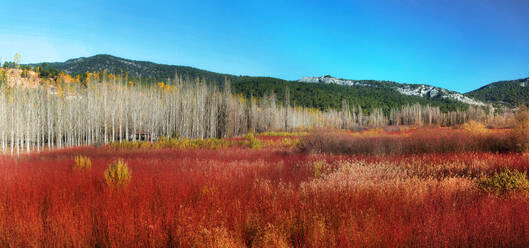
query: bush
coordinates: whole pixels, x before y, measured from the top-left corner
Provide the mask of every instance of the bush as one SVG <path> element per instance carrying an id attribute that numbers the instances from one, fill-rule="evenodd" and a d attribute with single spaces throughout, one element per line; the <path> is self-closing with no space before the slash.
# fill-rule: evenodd
<path id="1" fill-rule="evenodd" d="M 370 132 L 365 132 L 361 134 L 351 134 L 317 133 L 303 137 L 298 147 L 299 152 L 311 152 L 333 154 L 354 154 L 371 155 L 420 154 L 443 153 L 466 152 L 498 152 L 502 153 L 514 151 L 515 149 L 510 136 L 500 133 L 488 133 L 480 135 L 473 135 L 466 132 L 456 130 L 436 129 L 419 129 L 410 134 L 402 135 L 389 135 L 382 133 L 375 135 Z"/>
<path id="2" fill-rule="evenodd" d="M 280 143 L 280 146 L 284 148 L 296 148 L 300 146 L 301 140 L 296 138 L 283 138 Z"/>
<path id="3" fill-rule="evenodd" d="M 512 135 L 517 147 L 518 151 L 524 153 L 529 151 L 529 109 L 525 106 L 521 106 L 517 112 L 514 117 L 514 126 L 512 130 Z"/>
<path id="4" fill-rule="evenodd" d="M 125 186 L 129 184 L 131 179 L 131 171 L 128 167 L 126 163 L 121 159 L 120 159 L 109 165 L 109 166 L 105 171 L 104 173 L 105 179 L 108 185 L 110 186 L 114 186 L 118 187 Z"/>
<path id="5" fill-rule="evenodd" d="M 320 178 L 322 175 L 325 164 L 325 161 L 321 160 L 317 161 L 316 161 L 312 164 L 313 170 L 313 176 L 316 178 Z"/>
<path id="6" fill-rule="evenodd" d="M 0 69 L 0 86 L 6 83 L 7 83 L 7 71 L 4 69 Z"/>
<path id="7" fill-rule="evenodd" d="M 245 138 L 249 139 L 249 143 L 248 146 L 250 149 L 259 149 L 263 147 L 263 146 L 262 142 L 258 139 L 251 133 L 250 133 L 246 135 L 245 134 Z"/>
<path id="8" fill-rule="evenodd" d="M 72 168 L 76 171 L 86 171 L 90 170 L 92 166 L 91 161 L 92 160 L 88 157 L 79 155 L 75 157 L 75 163 Z"/>
<path id="9" fill-rule="evenodd" d="M 498 173 L 497 172 L 492 176 L 487 177 L 483 178 L 478 181 L 478 187 L 483 190 L 487 192 L 498 194 L 503 194 L 520 191 L 525 191 L 529 190 L 529 181 L 526 176 L 526 172 L 520 172 L 517 170 L 512 170 L 506 169 L 502 172 Z"/>
<path id="10" fill-rule="evenodd" d="M 489 130 L 485 127 L 485 125 L 479 122 L 472 120 L 470 120 L 470 121 L 464 124 L 463 124 L 462 128 L 467 132 L 473 135 L 479 135 L 488 133 Z"/>

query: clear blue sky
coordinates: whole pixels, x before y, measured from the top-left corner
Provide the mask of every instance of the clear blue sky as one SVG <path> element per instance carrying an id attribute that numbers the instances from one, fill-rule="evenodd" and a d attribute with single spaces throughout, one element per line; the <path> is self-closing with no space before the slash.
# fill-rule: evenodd
<path id="1" fill-rule="evenodd" d="M 302 0 L 298 1 L 205 1 L 201 0 L 185 1 L 61 1 L 3 0 L 0 4 L 0 56 L 3 61 L 12 59 L 16 51 L 22 55 L 22 62 L 61 61 L 71 58 L 105 53 L 127 58 L 170 64 L 187 65 L 218 72 L 247 75 L 272 76 L 292 80 L 307 76 L 331 75 L 343 78 L 389 80 L 408 83 L 425 83 L 465 92 L 493 81 L 529 77 L 529 0 L 453 0 L 321 1 Z"/>

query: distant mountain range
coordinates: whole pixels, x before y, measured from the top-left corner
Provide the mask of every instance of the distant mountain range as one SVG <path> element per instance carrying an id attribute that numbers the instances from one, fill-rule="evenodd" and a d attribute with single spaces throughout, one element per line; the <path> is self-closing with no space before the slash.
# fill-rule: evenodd
<path id="1" fill-rule="evenodd" d="M 509 107 L 516 107 L 522 104 L 527 104 L 529 101 L 529 76 L 528 78 L 506 81 L 501 81 L 492 83 L 470 92 L 466 93 L 465 95 L 479 100 L 493 103 L 497 105 L 503 105 Z"/>
<path id="2" fill-rule="evenodd" d="M 512 107 L 529 102 L 529 78 L 516 80 L 495 82 L 473 91 L 463 94 L 438 87 L 421 84 L 404 84 L 388 81 L 362 80 L 351 80 L 336 78 L 331 76 L 313 77 L 304 77 L 297 81 L 289 81 L 276 78 L 264 77 L 240 76 L 213 72 L 186 66 L 166 65 L 143 61 L 130 60 L 109 55 L 97 55 L 90 57 L 84 57 L 68 60 L 64 62 L 48 62 L 49 66 L 73 75 L 82 74 L 88 71 L 105 71 L 116 74 L 126 73 L 130 76 L 157 81 L 163 81 L 174 78 L 176 74 L 193 79 L 199 78 L 222 87 L 225 77 L 231 81 L 233 93 L 243 95 L 247 97 L 261 97 L 273 92 L 281 102 L 286 85 L 290 87 L 291 101 L 299 105 L 313 107 L 321 109 L 332 108 L 340 108 L 343 99 L 347 100 L 351 106 L 359 106 L 368 111 L 374 108 L 381 108 L 386 110 L 408 104 L 420 103 L 426 105 L 439 106 L 442 111 L 451 111 L 457 109 L 465 108 L 470 105 L 477 106 L 485 106 L 491 104 Z M 42 63 L 30 65 L 36 66 Z"/>
<path id="3" fill-rule="evenodd" d="M 463 94 L 438 87 L 421 84 L 403 84 L 386 81 L 373 81 L 340 79 L 329 76 L 325 76 L 321 77 L 303 77 L 299 82 L 316 83 L 336 84 L 350 86 L 373 87 L 387 87 L 395 90 L 404 95 L 413 96 L 417 96 L 432 99 L 444 99 L 457 101 L 472 105 L 483 106 L 487 105 L 483 102 L 463 95 Z"/>

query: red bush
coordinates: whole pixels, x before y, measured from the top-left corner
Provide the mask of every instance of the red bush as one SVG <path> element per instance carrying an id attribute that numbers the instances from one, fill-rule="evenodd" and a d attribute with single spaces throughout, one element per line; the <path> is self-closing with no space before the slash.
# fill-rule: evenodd
<path id="1" fill-rule="evenodd" d="M 472 178 L 507 167 L 525 170 L 529 169 L 529 159 L 517 154 L 467 153 L 381 156 L 304 155 L 270 149 L 254 150 L 235 148 L 220 150 L 198 150 L 113 151 L 102 148 L 82 148 L 31 155 L 16 159 L 0 157 L 0 247 L 94 247 L 237 247 L 266 245 L 300 247 L 469 247 L 521 247 L 529 244 L 529 198 L 515 196 L 504 198 L 489 195 L 471 187 L 461 186 L 459 182 L 471 182 Z M 391 178 L 384 170 L 376 171 L 380 177 L 371 178 L 372 174 L 362 175 L 369 185 L 360 184 L 351 188 L 329 185 L 339 171 L 345 160 L 355 163 L 362 160 L 368 165 L 382 164 L 388 168 L 394 168 L 402 178 Z M 122 157 L 135 173 L 129 185 L 121 190 L 112 190 L 105 183 L 103 173 L 109 163 Z M 92 159 L 92 169 L 84 173 L 75 173 L 71 168 L 75 156 L 81 154 Z M 314 160 L 329 164 L 317 179 L 314 174 Z M 353 168 L 347 171 L 354 180 L 357 171 Z M 326 185 L 325 190 L 321 190 L 309 185 Z"/>
<path id="2" fill-rule="evenodd" d="M 473 134 L 458 130 L 440 129 L 419 129 L 408 134 L 398 135 L 351 135 L 340 133 L 328 133 L 322 132 L 304 137 L 300 151 L 303 152 L 315 152 L 333 154 L 363 154 L 370 155 L 393 154 L 411 154 L 434 153 L 475 152 L 515 152 L 517 149 L 511 136 L 507 134 L 494 132 L 478 135 Z"/>

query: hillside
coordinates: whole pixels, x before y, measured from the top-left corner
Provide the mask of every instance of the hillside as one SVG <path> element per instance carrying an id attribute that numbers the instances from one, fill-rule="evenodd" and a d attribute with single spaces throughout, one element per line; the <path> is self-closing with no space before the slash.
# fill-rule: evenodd
<path id="1" fill-rule="evenodd" d="M 487 102 L 504 105 L 510 107 L 516 107 L 521 104 L 525 104 L 529 103 L 529 78 L 522 79 L 513 80 L 505 81 L 500 81 L 492 83 L 473 91 L 464 94 L 467 96 Z"/>
<path id="2" fill-rule="evenodd" d="M 226 76 L 231 79 L 236 76 L 225 74 L 217 73 L 186 66 L 179 66 L 153 63 L 153 62 L 131 60 L 103 54 L 89 57 L 82 57 L 68 60 L 64 62 L 53 62 L 45 63 L 49 66 L 73 75 L 83 74 L 88 71 L 90 72 L 97 71 L 106 71 L 114 74 L 127 73 L 132 77 L 140 77 L 158 80 L 166 80 L 169 78 L 174 78 L 176 74 L 184 77 L 204 79 L 209 82 L 223 82 Z M 31 65 L 37 66 L 43 63 L 39 63 Z"/>
<path id="3" fill-rule="evenodd" d="M 470 105 L 484 106 L 484 104 L 459 93 L 436 87 L 425 85 L 402 84 L 388 81 L 360 80 L 351 80 L 339 79 L 328 76 L 322 77 L 305 77 L 298 81 L 288 81 L 276 78 L 243 76 L 238 76 L 212 72 L 191 67 L 160 64 L 144 61 L 129 60 L 109 55 L 96 55 L 91 57 L 83 57 L 60 62 L 47 63 L 48 66 L 73 75 L 83 74 L 88 71 L 106 71 L 113 74 L 127 73 L 132 77 L 140 77 L 154 81 L 163 81 L 174 78 L 176 74 L 180 76 L 191 78 L 199 78 L 222 87 L 225 77 L 231 80 L 233 93 L 248 96 L 261 97 L 272 92 L 282 101 L 284 95 L 285 85 L 289 85 L 291 94 L 291 102 L 303 106 L 321 109 L 336 108 L 340 110 L 343 98 L 347 100 L 351 106 L 360 106 L 368 112 L 374 108 L 381 108 L 386 111 L 393 108 L 408 104 L 419 103 L 425 105 L 439 106 L 442 111 L 452 111 L 458 109 L 463 109 Z M 31 65 L 37 67 L 41 63 Z"/>
<path id="4" fill-rule="evenodd" d="M 439 106 L 442 112 L 452 111 L 466 108 L 468 104 L 448 99 L 438 98 L 432 98 L 410 95 L 405 95 L 390 87 L 367 87 L 358 85 L 350 86 L 335 84 L 319 84 L 294 81 L 285 81 L 280 79 L 270 78 L 248 77 L 244 77 L 239 80 L 232 83 L 232 88 L 238 93 L 240 93 L 247 97 L 251 96 L 260 97 L 273 91 L 279 99 L 284 99 L 285 84 L 288 84 L 290 90 L 291 102 L 297 105 L 314 107 L 320 109 L 334 108 L 341 109 L 342 105 L 342 100 L 345 99 L 352 106 L 360 106 L 368 112 L 374 108 L 381 108 L 386 112 L 393 108 L 409 104 L 419 103 L 423 105 Z"/>
<path id="5" fill-rule="evenodd" d="M 403 84 L 390 81 L 359 80 L 351 80 L 335 78 L 328 75 L 329 76 L 317 77 L 305 77 L 298 81 L 302 82 L 330 84 L 335 84 L 349 86 L 356 86 L 372 88 L 383 88 L 395 90 L 404 95 L 424 97 L 430 99 L 442 99 L 458 101 L 463 103 L 480 106 L 484 106 L 485 104 L 469 97 L 467 97 L 457 92 L 433 86 L 421 84 Z"/>

